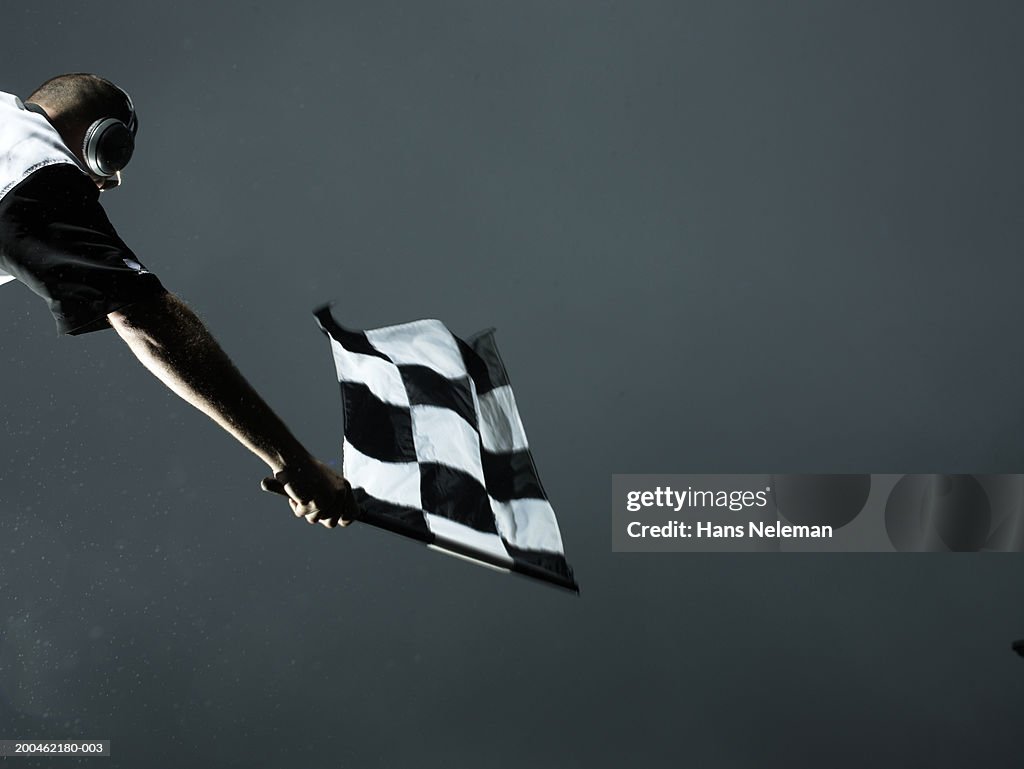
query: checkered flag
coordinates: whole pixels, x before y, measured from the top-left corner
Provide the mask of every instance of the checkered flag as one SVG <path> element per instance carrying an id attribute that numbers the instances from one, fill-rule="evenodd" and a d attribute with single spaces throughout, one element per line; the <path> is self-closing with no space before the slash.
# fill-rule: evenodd
<path id="1" fill-rule="evenodd" d="M 362 332 L 341 328 L 326 307 L 314 313 L 323 331 L 329 337 L 341 388 L 344 411 L 343 474 L 352 487 L 360 511 L 358 520 L 423 542 L 436 549 L 579 591 L 566 560 L 556 519 L 540 483 L 513 394 L 491 330 L 465 341 L 454 336 L 439 320 L 424 320 Z"/>

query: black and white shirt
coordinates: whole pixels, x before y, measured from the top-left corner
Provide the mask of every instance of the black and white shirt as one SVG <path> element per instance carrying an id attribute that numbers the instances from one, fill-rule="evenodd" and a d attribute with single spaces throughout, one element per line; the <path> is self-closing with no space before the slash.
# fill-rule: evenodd
<path id="1" fill-rule="evenodd" d="M 166 292 L 159 280 L 146 270 L 117 234 L 100 205 L 98 188 L 48 120 L 42 115 L 27 109 L 18 97 L 0 91 L 0 285 L 18 279 L 46 301 L 56 321 L 59 333 L 75 335 L 109 327 L 106 315 L 142 299 Z"/>

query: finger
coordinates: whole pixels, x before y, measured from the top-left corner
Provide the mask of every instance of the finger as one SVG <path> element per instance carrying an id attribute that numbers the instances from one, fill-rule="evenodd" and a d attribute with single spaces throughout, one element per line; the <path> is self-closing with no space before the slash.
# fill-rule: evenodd
<path id="1" fill-rule="evenodd" d="M 292 508 L 297 517 L 319 516 L 320 510 L 313 501 L 301 502 L 291 498 Z"/>
<path id="2" fill-rule="evenodd" d="M 354 521 L 358 519 L 360 513 L 358 505 L 350 486 L 342 492 L 342 509 L 340 515 L 340 525 L 347 526 Z"/>
<path id="3" fill-rule="evenodd" d="M 292 484 L 292 478 L 283 470 L 276 473 L 273 479 L 267 479 L 269 482 L 270 490 L 289 497 L 296 502 L 308 512 L 310 507 L 308 502 L 304 501 L 305 495 L 297 491 Z"/>

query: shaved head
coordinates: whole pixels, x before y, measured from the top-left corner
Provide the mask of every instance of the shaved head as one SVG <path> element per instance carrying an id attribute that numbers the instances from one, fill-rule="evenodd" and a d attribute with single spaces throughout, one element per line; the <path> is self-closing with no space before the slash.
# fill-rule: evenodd
<path id="1" fill-rule="evenodd" d="M 113 118 L 128 124 L 134 119 L 131 101 L 124 91 L 106 79 L 90 73 L 72 73 L 51 78 L 37 88 L 25 101 L 38 105 L 45 113 L 68 147 L 75 155 L 100 189 L 107 189 L 107 177 L 97 176 L 90 168 L 84 157 L 84 142 L 88 129 L 97 121 L 107 118 Z M 132 133 L 137 126 L 137 122 L 132 122 Z"/>
<path id="2" fill-rule="evenodd" d="M 96 75 L 85 73 L 72 73 L 51 78 L 41 85 L 29 96 L 28 100 L 44 108 L 55 119 L 65 124 L 86 127 L 96 120 L 106 117 L 113 117 L 128 122 L 131 112 L 128 98 L 122 90 L 109 81 Z"/>

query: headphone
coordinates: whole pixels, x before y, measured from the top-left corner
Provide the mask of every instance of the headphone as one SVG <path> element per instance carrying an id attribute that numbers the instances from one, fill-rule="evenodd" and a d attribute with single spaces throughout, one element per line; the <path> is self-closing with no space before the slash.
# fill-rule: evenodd
<path id="1" fill-rule="evenodd" d="M 82 149 L 82 155 L 88 170 L 105 181 L 101 189 L 107 190 L 121 185 L 120 172 L 132 158 L 138 126 L 138 119 L 131 97 L 119 88 L 127 99 L 130 115 L 127 123 L 115 118 L 102 118 L 92 123 L 85 133 Z M 40 115 L 49 120 L 49 116 L 43 108 L 31 102 L 23 102 L 19 101 L 24 108 Z"/>
<path id="2" fill-rule="evenodd" d="M 82 155 L 89 170 L 94 174 L 107 180 L 103 190 L 118 186 L 120 182 L 120 172 L 132 158 L 138 126 L 138 120 L 131 97 L 122 90 L 128 102 L 130 114 L 127 124 L 119 119 L 108 117 L 97 120 L 86 131 L 83 144 Z"/>

